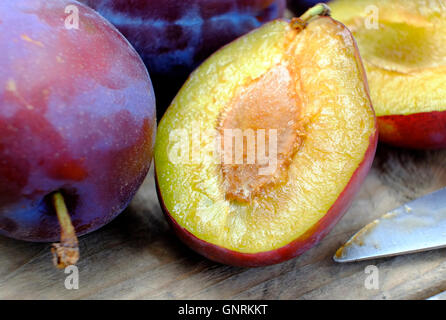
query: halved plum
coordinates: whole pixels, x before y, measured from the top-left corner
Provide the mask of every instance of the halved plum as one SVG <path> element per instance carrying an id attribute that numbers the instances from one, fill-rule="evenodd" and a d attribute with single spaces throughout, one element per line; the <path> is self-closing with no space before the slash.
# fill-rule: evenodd
<path id="1" fill-rule="evenodd" d="M 227 264 L 241 266 L 262 266 L 281 262 L 301 254 L 322 239 L 346 211 L 369 170 L 376 150 L 377 134 L 375 117 L 368 93 L 367 82 L 353 37 L 344 26 L 327 16 L 312 18 L 308 24 L 304 20 L 325 7 L 318 6 L 302 19 L 295 19 L 290 22 L 279 20 L 270 23 L 239 39 L 217 52 L 193 73 L 161 120 L 155 150 L 156 175 L 159 197 L 167 217 L 179 237 L 192 248 L 210 259 Z"/>
<path id="2" fill-rule="evenodd" d="M 426 149 L 446 148 L 446 92 L 444 84 L 446 80 L 446 5 L 445 1 L 403 0 L 338 0 L 330 3 L 334 17 L 347 25 L 357 41 L 365 66 L 370 85 L 372 100 L 376 111 L 381 141 L 400 147 Z"/>

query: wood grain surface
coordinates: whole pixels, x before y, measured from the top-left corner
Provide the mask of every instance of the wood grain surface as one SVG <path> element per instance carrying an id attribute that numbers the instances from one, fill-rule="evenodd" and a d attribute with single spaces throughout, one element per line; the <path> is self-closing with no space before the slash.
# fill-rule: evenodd
<path id="1" fill-rule="evenodd" d="M 446 290 L 446 249 L 359 263 L 337 264 L 331 259 L 338 247 L 364 225 L 388 211 L 408 201 L 446 186 L 446 151 L 410 151 L 380 146 L 372 169 L 350 210 L 328 236 L 317 246 L 300 257 L 278 265 L 263 268 L 245 269 L 216 264 L 196 254 L 180 243 L 170 230 L 161 212 L 155 191 L 152 170 L 129 208 L 109 225 L 80 239 L 81 259 L 79 263 L 80 282 L 78 290 L 65 290 L 64 282 L 67 275 L 52 266 L 49 244 L 27 243 L 0 237 L 0 299 L 423 299 Z M 367 290 L 363 284 L 367 276 L 363 270 L 371 263 L 379 268 L 379 290 Z"/>

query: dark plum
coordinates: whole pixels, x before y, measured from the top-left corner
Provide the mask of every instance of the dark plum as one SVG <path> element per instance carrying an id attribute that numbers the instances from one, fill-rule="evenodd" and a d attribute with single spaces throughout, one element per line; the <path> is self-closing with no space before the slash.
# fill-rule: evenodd
<path id="1" fill-rule="evenodd" d="M 211 54 L 224 45 L 259 26 L 263 23 L 283 16 L 286 0 L 147 0 L 80 0 L 99 12 L 119 29 L 133 45 L 142 57 L 148 68 L 153 80 L 159 108 L 162 111 L 170 104 L 171 100 L 191 72 Z"/>
<path id="2" fill-rule="evenodd" d="M 56 241 L 61 236 L 60 215 L 54 208 L 57 194 L 63 196 L 77 235 L 83 235 L 108 223 L 126 207 L 145 177 L 151 162 L 156 126 L 155 103 L 153 90 L 148 72 L 137 53 L 120 33 L 96 12 L 82 4 L 66 0 L 1 0 L 0 5 L 0 234 L 22 240 L 44 242 Z M 79 11 L 79 29 L 67 28 L 65 7 L 74 4 Z"/>

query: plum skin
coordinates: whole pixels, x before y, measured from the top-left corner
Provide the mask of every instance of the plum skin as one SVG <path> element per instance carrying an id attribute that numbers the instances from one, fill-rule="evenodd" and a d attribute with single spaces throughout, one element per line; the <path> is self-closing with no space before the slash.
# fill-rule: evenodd
<path id="1" fill-rule="evenodd" d="M 147 66 L 154 83 L 159 109 L 162 113 L 168 106 L 172 99 L 186 80 L 189 74 L 214 52 L 224 45 L 244 34 L 258 27 L 263 23 L 282 17 L 286 4 L 286 0 L 169 0 L 157 1 L 137 0 L 129 2 L 128 0 L 80 0 L 96 10 L 117 27 L 136 49 Z"/>
<path id="2" fill-rule="evenodd" d="M 47 199 L 52 192 L 61 191 L 65 196 L 74 227 L 79 236 L 95 230 L 112 220 L 127 206 L 147 174 L 152 156 L 156 125 L 155 99 L 149 75 L 139 56 L 126 40 L 113 26 L 91 9 L 75 1 L 61 0 L 25 0 L 21 1 L 5 0 L 0 2 L 0 92 L 0 234 L 17 239 L 40 242 L 57 241 L 60 235 L 58 220 Z M 80 20 L 80 30 L 67 29 L 64 23 L 66 6 L 74 4 L 79 8 Z"/>
<path id="3" fill-rule="evenodd" d="M 446 148 L 446 111 L 433 111 L 431 112 L 423 112 L 405 115 L 391 115 L 378 117 L 378 125 L 380 133 L 380 141 L 393 146 L 414 149 L 439 149 Z"/>

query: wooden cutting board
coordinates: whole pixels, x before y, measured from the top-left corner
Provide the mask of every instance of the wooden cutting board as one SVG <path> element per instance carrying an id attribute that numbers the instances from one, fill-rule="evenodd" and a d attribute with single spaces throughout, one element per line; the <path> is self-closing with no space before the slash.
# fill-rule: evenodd
<path id="1" fill-rule="evenodd" d="M 317 246 L 300 257 L 278 265 L 261 268 L 248 269 L 219 265 L 196 254 L 180 243 L 170 230 L 160 210 L 154 186 L 152 170 L 129 208 L 109 225 L 80 239 L 81 259 L 78 265 L 80 280 L 78 290 L 67 290 L 64 285 L 66 274 L 52 267 L 49 245 L 27 243 L 0 237 L 0 299 L 107 299 L 293 299 L 422 299 L 446 290 L 446 250 L 441 250 L 358 263 L 340 264 L 333 262 L 332 257 L 338 247 L 364 225 L 388 211 L 410 200 L 446 186 L 446 151 L 410 151 L 379 146 L 373 168 L 350 210 L 328 236 Z M 367 276 L 365 269 L 369 264 L 377 265 L 379 272 L 379 289 L 367 290 L 364 284 Z"/>

